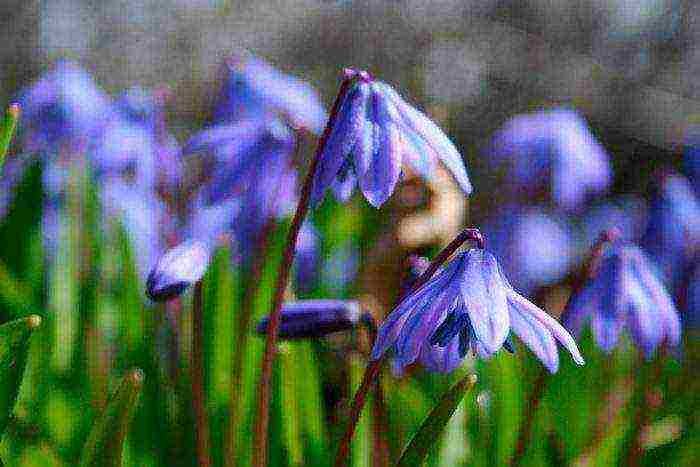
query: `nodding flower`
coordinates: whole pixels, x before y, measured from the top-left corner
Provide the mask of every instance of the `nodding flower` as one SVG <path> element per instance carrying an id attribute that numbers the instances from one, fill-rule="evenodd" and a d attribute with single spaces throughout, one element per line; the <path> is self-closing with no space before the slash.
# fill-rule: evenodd
<path id="1" fill-rule="evenodd" d="M 578 365 L 584 362 L 572 337 L 555 319 L 514 290 L 504 275 L 495 257 L 481 246 L 461 253 L 444 266 L 428 281 L 405 297 L 380 326 L 372 355 L 372 360 L 379 360 L 388 350 L 393 352 L 395 369 L 400 373 L 405 367 L 419 360 L 430 371 L 449 372 L 459 366 L 469 350 L 483 358 L 488 358 L 503 347 L 512 352 L 512 345 L 508 339 L 511 331 L 527 345 L 552 373 L 557 371 L 559 360 L 556 341 L 560 342 L 571 354 Z"/>
<path id="2" fill-rule="evenodd" d="M 574 111 L 565 109 L 555 109 L 515 116 L 507 121 L 494 136 L 490 148 L 490 161 L 496 164 L 506 161 L 509 166 L 509 188 L 514 189 L 515 196 L 522 197 L 523 193 L 531 194 L 543 190 L 550 194 L 554 204 L 566 210 L 575 210 L 582 206 L 588 197 L 605 192 L 612 182 L 612 169 L 609 156 L 590 130 L 584 118 Z"/>
<path id="3" fill-rule="evenodd" d="M 317 92 L 311 85 L 295 77 L 283 73 L 261 58 L 246 52 L 241 52 L 227 59 L 224 69 L 224 82 L 214 110 L 214 121 L 218 123 L 233 122 L 243 119 L 256 118 L 261 115 L 268 114 L 278 116 L 296 128 L 302 128 L 317 134 L 321 132 L 327 116 Z"/>
<path id="4" fill-rule="evenodd" d="M 209 248 L 204 242 L 196 241 L 187 241 L 167 251 L 158 261 L 149 274 L 147 281 L 146 292 L 150 299 L 156 302 L 164 302 L 178 297 L 188 288 L 203 278 L 209 264 L 210 254 Z"/>
<path id="5" fill-rule="evenodd" d="M 359 302 L 346 300 L 319 299 L 320 300 L 303 300 L 284 303 L 282 307 L 279 330 L 279 338 L 287 339 L 319 338 L 332 333 L 351 330 L 357 326 L 361 318 Z M 269 321 L 267 316 L 259 322 L 256 329 L 259 334 L 266 334 Z"/>
<path id="6" fill-rule="evenodd" d="M 388 84 L 375 80 L 365 71 L 345 70 L 349 85 L 323 150 L 315 177 L 312 198 L 314 203 L 320 203 L 329 187 L 340 201 L 347 201 L 353 193 L 357 184 L 369 203 L 378 208 L 391 196 L 398 182 L 404 162 L 421 177 L 432 178 L 436 165 L 440 161 L 455 178 L 462 190 L 468 195 L 473 191 L 460 153 L 441 129 L 424 114 L 409 104 Z"/>
<path id="7" fill-rule="evenodd" d="M 655 272 L 653 264 L 641 248 L 633 244 L 618 240 L 612 242 L 601 255 L 598 265 L 583 288 L 573 296 L 564 318 L 565 327 L 578 335 L 586 323 L 590 323 L 596 343 L 604 351 L 609 352 L 618 344 L 621 332 L 626 328 L 635 344 L 642 350 L 648 358 L 652 356 L 656 348 L 665 342 L 672 346 L 677 346 L 680 342 L 681 327 L 679 315 L 670 295 Z"/>

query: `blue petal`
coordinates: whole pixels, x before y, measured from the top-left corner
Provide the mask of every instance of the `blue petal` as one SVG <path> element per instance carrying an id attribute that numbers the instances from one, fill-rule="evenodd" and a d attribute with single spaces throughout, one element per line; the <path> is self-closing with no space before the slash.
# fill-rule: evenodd
<path id="1" fill-rule="evenodd" d="M 332 183 L 345 163 L 347 159 L 366 127 L 366 110 L 369 94 L 369 84 L 360 81 L 353 89 L 349 90 L 339 111 L 335 123 L 324 148 L 315 177 L 312 195 L 312 202 L 316 205 L 323 197 L 326 190 Z"/>
<path id="2" fill-rule="evenodd" d="M 453 175 L 465 194 L 471 194 L 472 188 L 462 157 L 454 145 L 438 126 L 424 114 L 403 100 L 393 88 L 385 83 L 375 83 L 376 88 L 389 98 L 396 107 L 400 115 L 405 131 L 413 131 L 423 139 L 435 152 L 438 157 Z"/>

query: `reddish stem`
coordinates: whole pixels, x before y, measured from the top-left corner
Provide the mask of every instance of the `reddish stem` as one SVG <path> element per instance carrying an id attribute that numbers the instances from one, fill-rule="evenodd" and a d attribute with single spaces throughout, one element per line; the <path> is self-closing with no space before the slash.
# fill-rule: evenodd
<path id="1" fill-rule="evenodd" d="M 361 383 L 354 397 L 350 413 L 350 419 L 344 435 L 340 442 L 334 465 L 337 467 L 342 467 L 349 452 L 350 442 L 354 434 L 355 429 L 361 413 L 366 401 L 366 397 L 372 382 L 379 372 L 383 358 L 379 359 L 372 361 L 366 369 Z M 478 229 L 465 229 L 438 254 L 426 270 L 415 282 L 409 291 L 399 298 L 399 302 L 407 295 L 411 292 L 418 289 L 425 284 L 462 244 L 469 240 L 476 242 L 478 247 L 484 249 L 484 238 Z"/>
<path id="2" fill-rule="evenodd" d="M 209 454 L 209 426 L 204 387 L 204 357 L 203 353 L 204 341 L 203 315 L 202 298 L 203 293 L 202 286 L 202 281 L 198 281 L 194 286 L 192 328 L 192 388 L 193 406 L 195 414 L 195 433 L 198 462 L 200 467 L 207 467 L 211 465 L 211 460 Z"/>
<path id="3" fill-rule="evenodd" d="M 334 103 L 325 129 L 320 139 L 313 159 L 311 163 L 303 185 L 301 195 L 287 238 L 282 260 L 278 271 L 269 322 L 259 384 L 259 399 L 254 438 L 254 466 L 263 467 L 267 465 L 267 440 L 269 420 L 269 404 L 273 363 L 276 351 L 277 334 L 279 328 L 282 303 L 296 249 L 296 243 L 298 235 L 309 208 L 311 193 L 315 174 L 327 141 L 336 119 L 341 104 L 353 78 L 345 78 L 342 82 Z"/>

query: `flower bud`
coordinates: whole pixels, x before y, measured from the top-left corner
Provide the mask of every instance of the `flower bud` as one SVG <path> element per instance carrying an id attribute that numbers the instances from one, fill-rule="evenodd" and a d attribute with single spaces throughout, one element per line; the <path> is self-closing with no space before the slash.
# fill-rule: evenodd
<path id="1" fill-rule="evenodd" d="M 146 292 L 150 299 L 157 302 L 168 301 L 180 295 L 190 286 L 202 278 L 208 266 L 210 254 L 208 247 L 202 242 L 196 241 L 187 241 L 167 251 L 159 260 L 148 276 Z"/>

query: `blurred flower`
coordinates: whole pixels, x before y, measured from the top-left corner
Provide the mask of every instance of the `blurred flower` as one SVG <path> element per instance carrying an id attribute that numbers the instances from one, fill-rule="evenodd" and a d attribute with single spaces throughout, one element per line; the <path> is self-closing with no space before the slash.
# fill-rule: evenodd
<path id="1" fill-rule="evenodd" d="M 319 278 L 320 256 L 320 242 L 319 233 L 310 221 L 306 221 L 302 224 L 297 241 L 293 269 L 296 288 L 299 293 L 310 293 L 318 283 Z"/>
<path id="2" fill-rule="evenodd" d="M 170 300 L 182 294 L 185 290 L 203 277 L 209 264 L 210 250 L 203 242 L 195 241 L 187 241 L 167 251 L 158 261 L 151 271 L 147 280 L 146 293 L 153 301 L 160 302 Z"/>
<path id="3" fill-rule="evenodd" d="M 700 203 L 689 181 L 681 175 L 675 174 L 667 174 L 662 176 L 660 184 L 650 206 L 648 227 L 642 241 L 642 245 L 661 269 L 667 283 L 674 287 L 678 284 L 685 267 L 688 263 L 700 249 Z"/>
<path id="4" fill-rule="evenodd" d="M 20 97 L 20 103 L 23 111 L 21 127 L 24 131 L 24 147 L 30 151 L 57 151 L 65 147 L 74 150 L 83 146 L 92 138 L 98 135 L 105 126 L 114 116 L 115 109 L 111 100 L 97 85 L 89 74 L 73 62 L 62 61 L 55 64 L 54 68 L 28 88 L 23 91 Z"/>
<path id="5" fill-rule="evenodd" d="M 700 125 L 693 125 L 688 130 L 685 136 L 684 165 L 685 171 L 694 187 L 695 187 L 696 193 L 700 195 Z"/>
<path id="6" fill-rule="evenodd" d="M 326 142 L 315 178 L 312 196 L 313 202 L 318 203 L 322 200 L 328 188 L 332 188 L 337 198 L 344 202 L 352 195 L 357 184 L 370 204 L 378 208 L 391 196 L 399 179 L 404 161 L 420 175 L 426 178 L 432 177 L 437 161 L 441 161 L 450 171 L 466 194 L 471 194 L 472 188 L 461 155 L 443 132 L 425 115 L 407 103 L 388 84 L 373 80 L 366 72 L 350 71 L 347 79 L 354 79 L 340 107 L 332 130 Z"/>
<path id="7" fill-rule="evenodd" d="M 316 91 L 308 84 L 294 77 L 282 73 L 263 60 L 248 53 L 242 53 L 229 59 L 225 66 L 226 77 L 214 111 L 214 122 L 231 122 L 258 117 L 267 113 L 279 115 L 296 128 L 302 128 L 318 134 L 322 131 L 326 120 L 326 113 Z"/>
<path id="8" fill-rule="evenodd" d="M 666 340 L 669 345 L 676 346 L 680 341 L 680 321 L 675 305 L 662 283 L 655 274 L 653 266 L 641 248 L 629 243 L 619 241 L 612 244 L 603 254 L 594 275 L 580 291 L 573 296 L 565 320 L 566 328 L 578 335 L 584 325 L 589 319 L 597 345 L 607 353 L 614 348 L 624 327 L 628 329 L 636 345 L 642 349 L 649 358 L 655 349 Z"/>
<path id="9" fill-rule="evenodd" d="M 555 319 L 520 295 L 509 284 L 492 253 L 479 249 L 471 249 L 460 254 L 437 273 L 424 285 L 403 300 L 381 325 L 371 358 L 377 361 L 388 349 L 394 349 L 395 365 L 399 371 L 416 360 L 420 361 L 429 369 L 446 372 L 455 368 L 466 355 L 469 349 L 483 358 L 488 358 L 504 346 L 511 329 L 529 347 L 552 373 L 558 369 L 558 354 L 555 338 L 567 348 L 577 363 L 583 364 L 583 360 L 573 339 Z"/>
<path id="10" fill-rule="evenodd" d="M 688 281 L 686 302 L 687 306 L 685 312 L 682 316 L 684 325 L 695 328 L 700 324 L 700 262 L 698 262 Z"/>
<path id="11" fill-rule="evenodd" d="M 638 242 L 646 229 L 648 217 L 648 209 L 645 201 L 634 195 L 623 195 L 593 206 L 587 211 L 582 220 L 583 234 L 583 248 L 589 249 L 599 236 L 600 232 L 609 230 L 614 228 L 619 234 L 619 238 L 631 242 Z"/>
<path id="12" fill-rule="evenodd" d="M 495 135 L 490 148 L 492 161 L 497 164 L 507 160 L 510 167 L 509 183 L 517 192 L 517 196 L 523 196 L 521 192 L 530 193 L 549 188 L 552 198 L 557 205 L 568 210 L 575 210 L 591 195 L 599 194 L 607 190 L 612 181 L 612 171 L 608 154 L 590 131 L 584 119 L 574 111 L 557 109 L 516 116 L 507 121 Z"/>
<path id="13" fill-rule="evenodd" d="M 290 171 L 296 140 L 294 133 L 282 122 L 275 118 L 256 118 L 240 121 L 234 124 L 218 125 L 197 133 L 186 145 L 184 152 L 188 154 L 205 152 L 211 159 L 204 158 L 208 166 L 207 172 L 210 177 L 203 186 L 203 197 L 208 204 L 214 204 L 241 193 L 250 186 L 255 186 L 261 178 L 277 178 L 273 165 L 286 173 Z M 279 167 L 281 162 L 290 167 L 285 169 Z"/>
<path id="14" fill-rule="evenodd" d="M 286 339 L 319 338 L 332 333 L 354 329 L 360 320 L 360 307 L 358 302 L 354 301 L 321 299 L 322 300 L 306 300 L 283 303 L 279 332 L 279 338 Z M 259 334 L 266 334 L 269 318 L 265 317 L 258 324 L 256 330 Z"/>
<path id="15" fill-rule="evenodd" d="M 491 221 L 483 225 L 483 231 L 495 256 L 501 260 L 505 274 L 516 288 L 528 294 L 538 287 L 550 285 L 562 279 L 567 273 L 573 262 L 575 250 L 570 227 L 566 221 L 549 214 L 539 208 L 525 208 L 511 207 L 494 214 Z"/>

